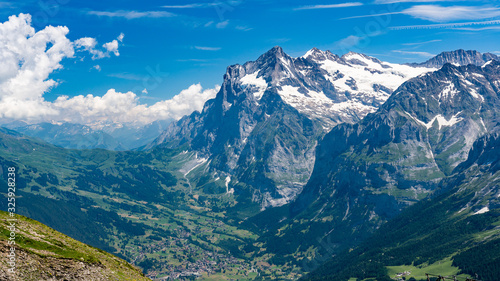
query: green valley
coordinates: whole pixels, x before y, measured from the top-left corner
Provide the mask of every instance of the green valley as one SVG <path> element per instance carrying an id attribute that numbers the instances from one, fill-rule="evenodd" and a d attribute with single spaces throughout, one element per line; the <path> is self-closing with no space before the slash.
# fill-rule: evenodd
<path id="1" fill-rule="evenodd" d="M 257 242 L 258 234 L 240 227 L 236 217 L 242 214 L 231 210 L 235 204 L 236 196 L 226 193 L 225 180 L 208 181 L 199 176 L 205 167 L 193 152 L 186 152 L 184 148 L 170 149 L 159 147 L 146 152 L 117 152 L 102 150 L 66 150 L 4 129 L 0 135 L 2 146 L 0 150 L 0 163 L 4 172 L 9 167 L 17 167 L 17 208 L 20 214 L 28 216 L 50 226 L 59 231 L 74 238 L 117 255 L 142 268 L 149 277 L 185 277 L 203 275 L 207 280 L 221 278 L 246 278 L 253 279 L 258 276 L 298 276 L 300 271 L 292 268 L 288 270 L 272 266 L 268 260 L 273 256 Z M 1 200 L 0 206 L 6 209 L 7 200 Z M 2 179 L 0 185 L 7 186 Z"/>

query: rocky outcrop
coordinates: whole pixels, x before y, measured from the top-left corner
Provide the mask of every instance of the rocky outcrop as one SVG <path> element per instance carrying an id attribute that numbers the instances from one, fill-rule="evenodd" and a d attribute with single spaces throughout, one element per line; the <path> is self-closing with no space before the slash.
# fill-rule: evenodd
<path id="1" fill-rule="evenodd" d="M 54 280 L 79 280 L 83 281 L 118 280 L 149 280 L 139 270 L 120 258 L 77 241 L 40 223 L 25 217 L 18 215 L 11 217 L 5 211 L 0 211 L 0 222 L 2 230 L 0 237 L 0 280 L 25 281 Z M 15 224 L 15 258 L 15 271 L 11 270 L 12 266 L 9 264 L 12 245 L 8 241 L 12 234 L 8 227 L 12 222 L 7 219 L 16 219 Z"/>

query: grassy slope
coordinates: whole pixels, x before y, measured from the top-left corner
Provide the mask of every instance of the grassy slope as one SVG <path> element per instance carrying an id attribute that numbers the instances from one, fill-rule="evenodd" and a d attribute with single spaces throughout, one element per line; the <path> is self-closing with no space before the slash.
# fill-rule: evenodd
<path id="1" fill-rule="evenodd" d="M 0 263 L 2 274 L 6 275 L 13 280 L 46 280 L 53 277 L 65 276 L 71 280 L 149 280 L 138 270 L 125 261 L 108 253 L 75 240 L 36 221 L 19 215 L 15 215 L 17 231 L 16 236 L 16 252 L 18 256 L 17 267 L 17 274 L 9 276 L 7 262 L 6 252 L 2 250 L 2 259 Z M 10 232 L 7 228 L 8 223 L 5 219 L 11 219 L 8 213 L 0 210 L 0 243 L 4 247 Z"/>
<path id="2" fill-rule="evenodd" d="M 452 261 L 449 257 L 445 259 L 434 263 L 429 265 L 428 264 L 416 266 L 411 265 L 389 266 L 387 267 L 388 271 L 388 275 L 392 278 L 395 278 L 398 273 L 401 273 L 407 271 L 411 274 L 405 275 L 407 280 L 412 277 L 418 280 L 426 279 L 426 273 L 439 273 L 436 275 L 449 276 L 456 276 L 462 278 L 466 278 L 471 276 L 464 274 L 460 274 L 460 269 L 452 265 Z"/>

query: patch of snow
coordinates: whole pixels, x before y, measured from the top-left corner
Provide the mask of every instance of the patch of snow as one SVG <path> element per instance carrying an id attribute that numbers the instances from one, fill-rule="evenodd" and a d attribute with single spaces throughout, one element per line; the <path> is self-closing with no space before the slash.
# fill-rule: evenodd
<path id="1" fill-rule="evenodd" d="M 488 207 L 486 206 L 482 208 L 474 213 L 474 215 L 486 213 L 490 211 Z"/>
<path id="2" fill-rule="evenodd" d="M 450 120 L 446 120 L 442 115 L 438 115 L 435 117 L 433 118 L 436 119 L 438 121 L 439 125 L 439 129 L 441 129 L 441 127 L 445 126 L 449 127 L 454 125 L 464 119 L 460 117 L 455 117 L 459 114 L 455 114 Z M 433 120 L 430 121 L 433 122 Z"/>
<path id="3" fill-rule="evenodd" d="M 477 90 L 473 88 L 472 87 L 469 91 L 469 92 L 473 97 L 477 99 L 482 99 L 480 100 L 484 101 L 484 97 L 483 97 L 477 93 Z"/>
<path id="4" fill-rule="evenodd" d="M 224 100 L 223 103 L 224 112 L 225 111 L 227 111 L 231 108 L 232 104 Z"/>
<path id="5" fill-rule="evenodd" d="M 481 74 L 476 73 L 472 73 L 472 77 L 473 76 L 477 78 L 483 78 L 485 77 Z"/>
<path id="6" fill-rule="evenodd" d="M 189 169 L 184 174 L 184 176 L 186 176 L 192 171 L 198 167 L 204 164 L 208 161 L 208 158 L 198 158 L 197 154 L 196 156 L 195 154 L 195 159 L 191 161 L 190 161 L 179 171 L 184 172 L 186 168 Z"/>
<path id="7" fill-rule="evenodd" d="M 484 122 L 481 116 L 480 120 L 483 127 L 487 132 L 487 127 L 486 127 Z"/>
<path id="8" fill-rule="evenodd" d="M 456 117 L 462 112 L 457 113 L 448 120 L 446 120 L 446 118 L 440 114 L 437 115 L 433 118 L 427 123 L 424 122 L 412 116 L 408 113 L 406 112 L 412 119 L 429 129 L 433 126 L 434 122 L 437 121 L 438 123 L 438 128 L 440 131 L 441 127 L 449 127 L 454 125 L 463 120 L 464 119 L 460 117 Z"/>
<path id="9" fill-rule="evenodd" d="M 373 211 L 370 211 L 369 221 L 371 221 L 377 217 L 376 213 L 374 212 L 376 211 L 371 210 Z"/>
<path id="10" fill-rule="evenodd" d="M 463 80 L 465 83 L 466 84 L 469 86 L 473 86 L 475 85 L 471 82 L 467 80 Z"/>
<path id="11" fill-rule="evenodd" d="M 291 68 L 291 66 L 288 60 L 287 61 L 284 57 L 280 57 L 280 60 L 285 67 L 287 71 L 285 72 L 285 76 L 280 79 L 282 80 L 286 78 L 290 77 L 291 73 L 292 73 Z"/>
<path id="12" fill-rule="evenodd" d="M 482 69 L 483 68 L 488 65 L 492 63 L 493 60 L 491 60 L 487 62 L 482 65 Z"/>
<path id="13" fill-rule="evenodd" d="M 450 99 L 454 97 L 458 92 L 458 90 L 456 89 L 454 84 L 450 82 L 449 84 L 445 86 L 439 95 L 439 99 L 441 99 L 445 98 L 446 99 Z"/>
<path id="14" fill-rule="evenodd" d="M 268 86 L 266 81 L 261 77 L 257 77 L 258 73 L 258 71 L 255 72 L 251 74 L 244 75 L 240 80 L 240 81 L 242 85 L 251 85 L 255 87 L 258 90 L 253 93 L 256 98 L 260 99 L 264 93 L 264 92 L 267 87 Z"/>
<path id="15" fill-rule="evenodd" d="M 231 192 L 229 190 L 229 184 L 231 181 L 231 177 L 229 176 L 227 176 L 225 180 L 226 192 L 227 193 Z M 234 190 L 233 191 L 234 193 Z"/>
<path id="16" fill-rule="evenodd" d="M 346 219 L 349 213 L 350 205 L 349 204 L 349 200 L 347 203 L 347 207 L 346 212 L 342 220 L 343 221 Z"/>

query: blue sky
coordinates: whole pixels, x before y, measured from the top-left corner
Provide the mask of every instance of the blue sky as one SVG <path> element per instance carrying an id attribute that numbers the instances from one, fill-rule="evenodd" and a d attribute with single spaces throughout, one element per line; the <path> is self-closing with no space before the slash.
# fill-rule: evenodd
<path id="1" fill-rule="evenodd" d="M 379 0 L 346 2 L 338 1 L 282 1 L 248 0 L 182 1 L 154 0 L 132 1 L 128 0 L 110 1 L 38 0 L 16 2 L 0 1 L 0 22 L 6 22 L 9 16 L 28 12 L 32 17 L 32 26 L 38 31 L 48 26 L 65 26 L 70 30 L 66 37 L 73 41 L 83 37 L 96 38 L 98 46 L 116 39 L 121 34 L 125 35 L 119 45 L 119 57 L 112 52 L 99 59 L 93 59 L 89 53 L 76 52 L 74 56 L 61 59 L 62 67 L 52 72 L 49 77 L 59 82 L 56 87 L 51 87 L 43 96 L 45 100 L 52 101 L 61 95 L 86 95 L 103 96 L 111 87 L 119 92 L 133 91 L 139 97 L 141 103 L 150 104 L 172 97 L 191 85 L 199 83 L 206 89 L 222 83 L 222 77 L 228 65 L 254 60 L 264 52 L 276 45 L 281 45 L 290 56 L 300 56 L 314 46 L 340 55 L 348 51 L 362 52 L 390 62 L 406 62 L 423 61 L 442 51 L 460 49 L 474 49 L 483 52 L 499 52 L 500 6 L 491 1 L 439 1 L 423 0 L 417 1 Z M 140 93 L 146 88 L 148 93 Z"/>

